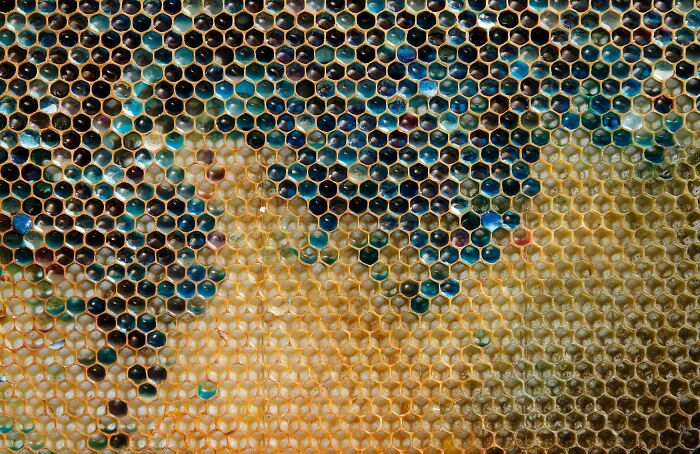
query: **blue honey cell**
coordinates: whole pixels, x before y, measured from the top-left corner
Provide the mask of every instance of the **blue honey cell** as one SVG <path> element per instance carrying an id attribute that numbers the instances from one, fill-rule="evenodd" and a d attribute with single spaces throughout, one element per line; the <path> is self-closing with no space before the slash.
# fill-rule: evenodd
<path id="1" fill-rule="evenodd" d="M 134 281 L 138 281 L 144 278 L 146 273 L 146 269 L 142 266 L 138 264 L 131 264 L 127 269 L 127 275 L 130 280 Z"/>
<path id="2" fill-rule="evenodd" d="M 430 243 L 435 246 L 441 247 L 446 245 L 449 241 L 449 235 L 446 231 L 442 230 L 437 230 L 430 233 Z"/>
<path id="3" fill-rule="evenodd" d="M 428 245 L 429 237 L 425 231 L 421 230 L 416 230 L 411 233 L 410 238 L 411 244 L 417 248 L 421 248 Z"/>
<path id="4" fill-rule="evenodd" d="M 309 166 L 308 173 L 308 178 L 313 181 L 318 182 L 325 180 L 328 173 L 328 169 L 324 166 L 317 164 Z"/>
<path id="5" fill-rule="evenodd" d="M 154 283 L 145 281 L 140 281 L 137 286 L 137 292 L 139 296 L 146 298 L 156 295 L 157 288 Z"/>
<path id="6" fill-rule="evenodd" d="M 511 168 L 512 176 L 518 180 L 522 180 L 530 176 L 530 166 L 522 161 L 514 163 Z"/>
<path id="7" fill-rule="evenodd" d="M 106 365 L 110 365 L 116 362 L 117 358 L 117 352 L 111 348 L 107 347 L 104 347 L 97 351 L 97 359 L 100 364 Z"/>
<path id="8" fill-rule="evenodd" d="M 196 288 L 196 284 L 189 280 L 185 280 L 177 285 L 177 293 L 179 297 L 186 298 L 192 298 L 195 294 Z"/>
<path id="9" fill-rule="evenodd" d="M 538 146 L 542 146 L 547 145 L 550 141 L 550 133 L 542 128 L 538 128 L 533 131 L 532 136 L 532 141 L 534 145 Z"/>
<path id="10" fill-rule="evenodd" d="M 500 250 L 497 246 L 490 245 L 483 248 L 481 254 L 484 261 L 488 263 L 494 263 L 498 261 L 500 257 Z"/>
<path id="11" fill-rule="evenodd" d="M 634 64 L 632 72 L 634 77 L 638 80 L 645 80 L 651 75 L 652 69 L 650 65 L 644 62 L 638 62 Z"/>
<path id="12" fill-rule="evenodd" d="M 135 329 L 136 325 L 136 320 L 134 316 L 125 312 L 124 314 L 120 314 L 117 318 L 116 325 L 119 330 L 127 333 Z"/>
<path id="13" fill-rule="evenodd" d="M 427 298 L 432 298 L 438 295 L 440 289 L 440 285 L 436 281 L 432 280 L 427 280 L 420 283 L 420 294 Z"/>
<path id="14" fill-rule="evenodd" d="M 532 178 L 527 178 L 523 183 L 523 193 L 531 197 L 537 195 L 540 191 L 540 182 Z"/>
<path id="15" fill-rule="evenodd" d="M 196 222 L 194 216 L 188 214 L 181 216 L 177 219 L 177 228 L 182 231 L 186 232 L 190 232 L 196 227 Z"/>
<path id="16" fill-rule="evenodd" d="M 337 153 L 334 149 L 330 148 L 324 148 L 318 151 L 318 161 L 322 164 L 326 166 L 330 166 L 334 164 L 338 157 Z"/>
<path id="17" fill-rule="evenodd" d="M 208 299 L 213 297 L 216 293 L 216 285 L 212 281 L 206 280 L 197 284 L 197 293 L 200 297 Z"/>
<path id="18" fill-rule="evenodd" d="M 112 265 L 107 268 L 106 275 L 108 279 L 114 282 L 118 282 L 125 278 L 125 270 L 123 266 L 117 265 Z"/>
<path id="19" fill-rule="evenodd" d="M 422 197 L 413 197 L 411 201 L 411 211 L 416 214 L 420 215 L 428 212 L 430 208 L 430 202 L 426 199 Z"/>
<path id="20" fill-rule="evenodd" d="M 470 236 L 470 240 L 473 245 L 477 247 L 482 247 L 488 245 L 491 239 L 491 235 L 489 231 L 483 228 L 478 228 L 472 232 Z"/>
<path id="21" fill-rule="evenodd" d="M 664 121 L 665 121 L 665 125 L 667 129 L 671 132 L 677 132 L 683 125 L 683 117 L 674 113 L 672 113 L 666 117 Z"/>
<path id="22" fill-rule="evenodd" d="M 329 238 L 327 233 L 322 231 L 315 231 L 310 234 L 309 237 L 310 244 L 314 247 L 320 249 L 326 247 L 328 244 Z"/>
<path id="23" fill-rule="evenodd" d="M 137 199 L 132 199 L 127 202 L 125 207 L 127 212 L 132 216 L 139 216 L 145 212 L 145 204 L 143 200 Z"/>
<path id="24" fill-rule="evenodd" d="M 174 295 L 176 290 L 174 284 L 170 282 L 165 281 L 158 283 L 157 290 L 158 295 L 163 298 L 168 298 Z"/>
<path id="25" fill-rule="evenodd" d="M 297 187 L 292 181 L 285 180 L 280 183 L 278 187 L 278 192 L 281 197 L 289 199 L 295 196 L 297 192 Z"/>
<path id="26" fill-rule="evenodd" d="M 621 124 L 619 115 L 612 113 L 606 113 L 602 118 L 602 124 L 605 129 L 609 131 L 614 131 L 619 128 Z"/>
<path id="27" fill-rule="evenodd" d="M 643 130 L 639 130 L 634 132 L 634 142 L 638 145 L 644 147 L 651 147 L 654 143 L 654 136 L 651 132 Z"/>
<path id="28" fill-rule="evenodd" d="M 73 165 L 69 165 L 64 171 L 64 175 L 67 180 L 71 182 L 76 182 L 82 179 L 83 173 L 82 169 L 78 168 L 78 167 Z"/>
<path id="29" fill-rule="evenodd" d="M 601 130 L 597 130 L 593 132 L 592 138 L 592 142 L 597 146 L 602 147 L 607 145 L 611 143 L 612 137 L 609 131 Z"/>
<path id="30" fill-rule="evenodd" d="M 148 345 L 149 345 L 155 348 L 160 348 L 165 346 L 167 338 L 165 333 L 161 331 L 157 330 L 152 332 L 148 333 L 146 337 Z"/>
<path id="31" fill-rule="evenodd" d="M 318 186 L 316 183 L 309 181 L 304 181 L 298 185 L 299 195 L 304 198 L 309 199 L 315 197 L 318 193 Z"/>
<path id="32" fill-rule="evenodd" d="M 12 221 L 13 228 L 19 233 L 23 235 L 29 232 L 33 227 L 33 221 L 31 217 L 25 214 L 17 214 L 13 216 Z"/>
<path id="33" fill-rule="evenodd" d="M 521 219 L 520 215 L 512 210 L 507 210 L 503 215 L 502 222 L 504 227 L 509 230 L 513 230 L 520 225 Z"/>
<path id="34" fill-rule="evenodd" d="M 420 257 L 423 262 L 429 265 L 436 263 L 439 259 L 440 255 L 439 250 L 431 246 L 426 246 L 428 247 L 423 247 L 420 251 Z"/>
<path id="35" fill-rule="evenodd" d="M 66 300 L 66 308 L 69 313 L 75 315 L 83 313 L 86 309 L 86 305 L 85 301 L 81 298 L 75 297 L 71 297 Z"/>
<path id="36" fill-rule="evenodd" d="M 87 311 L 94 315 L 98 315 L 104 312 L 106 308 L 106 303 L 102 298 L 94 297 L 87 301 Z"/>
<path id="37" fill-rule="evenodd" d="M 185 141 L 185 137 L 178 133 L 174 132 L 166 135 L 166 139 L 165 142 L 167 147 L 173 150 L 178 150 L 184 146 Z"/>
<path id="38" fill-rule="evenodd" d="M 193 198 L 187 202 L 187 212 L 192 215 L 198 215 L 204 212 L 207 203 L 203 200 L 198 198 Z"/>
<path id="39" fill-rule="evenodd" d="M 632 134 L 628 131 L 624 130 L 618 130 L 613 133 L 613 143 L 617 146 L 628 146 L 632 144 L 633 140 Z"/>
<path id="40" fill-rule="evenodd" d="M 207 400 L 215 396 L 217 391 L 216 386 L 210 382 L 206 381 L 199 384 L 197 390 L 197 394 L 201 399 Z"/>
<path id="41" fill-rule="evenodd" d="M 14 419 L 8 416 L 4 416 L 0 418 L 0 433 L 6 434 L 12 432 L 12 429 L 14 429 L 15 425 Z"/>
<path id="42" fill-rule="evenodd" d="M 91 264 L 86 270 L 86 276 L 90 281 L 96 282 L 102 280 L 105 276 L 105 268 L 98 264 Z"/>
<path id="43" fill-rule="evenodd" d="M 203 233 L 198 231 L 194 231 L 187 234 L 187 244 L 190 248 L 195 249 L 199 249 L 203 247 L 206 243 L 206 237 Z"/>
<path id="44" fill-rule="evenodd" d="M 192 44 L 195 34 L 185 35 L 195 28 L 203 32 L 215 21 L 169 0 L 157 20 L 167 28 L 174 26 L 182 43 L 161 48 L 164 34 L 152 32 L 152 14 L 126 15 L 115 2 L 102 5 L 103 14 L 91 14 L 87 26 L 110 43 L 132 29 L 141 32 L 141 49 L 131 49 L 133 63 L 123 68 L 122 79 L 133 86 L 116 85 L 109 95 L 121 101 L 105 131 L 83 133 L 81 146 L 94 152 L 92 164 L 106 168 L 97 153 L 115 157 L 115 169 L 99 174 L 86 165 L 64 167 L 64 185 L 53 187 L 57 196 L 65 200 L 73 196 L 76 182 L 95 184 L 90 195 L 106 202 L 112 195 L 102 190 L 123 181 L 133 161 L 116 157 L 125 146 L 143 170 L 151 161 L 138 162 L 143 144 L 136 134 L 171 128 L 165 120 L 185 112 L 194 118 L 174 121 L 176 131 L 163 132 L 169 150 L 183 148 L 186 131 L 208 134 L 207 140 L 279 149 L 285 147 L 339 150 L 338 160 L 347 167 L 358 163 L 367 169 L 347 181 L 347 169 L 335 171 L 335 155 L 318 167 L 300 157 L 296 163 L 276 163 L 267 171 L 282 198 L 305 197 L 318 220 L 319 233 L 334 231 L 344 206 L 358 216 L 370 211 L 379 218 L 379 229 L 417 231 L 420 221 L 416 214 L 444 215 L 447 211 L 460 217 L 461 225 L 476 233 L 517 226 L 520 220 L 516 212 L 494 213 L 490 200 L 537 195 L 540 185 L 529 167 L 539 160 L 539 147 L 547 145 L 560 127 L 574 133 L 586 129 L 594 147 L 640 145 L 648 163 L 663 162 L 656 147 L 666 148 L 676 144 L 676 133 L 684 127 L 673 100 L 649 92 L 649 78 L 673 70 L 679 79 L 689 79 L 686 90 L 695 97 L 694 66 L 682 60 L 669 65 L 660 46 L 692 44 L 700 19 L 694 10 L 682 18 L 652 10 L 624 18 L 652 30 L 655 46 L 613 44 L 601 38 L 600 19 L 608 5 L 598 2 L 590 6 L 597 14 L 561 13 L 562 27 L 551 32 L 551 41 L 561 48 L 570 42 L 576 47 L 579 61 L 552 62 L 539 54 L 546 48 L 532 29 L 531 43 L 515 45 L 495 23 L 508 20 L 506 1 L 450 1 L 447 6 L 460 14 L 401 14 L 410 26 L 394 26 L 406 3 L 374 1 L 367 6 L 372 15 L 356 14 L 343 26 L 348 44 L 330 44 L 331 36 L 316 30 L 298 33 L 293 15 L 280 17 L 268 39 L 283 24 L 290 46 L 281 46 L 274 55 L 250 46 L 235 46 L 230 55 Z M 199 231 L 197 235 L 172 236 L 196 249 L 204 246 L 205 232 L 214 230 L 215 218 L 203 215 L 205 203 L 194 199 L 194 185 L 188 192 L 176 190 L 186 204 L 159 217 L 155 226 L 168 234 Z M 77 36 L 44 30 L 46 23 L 14 14 L 1 38 L 28 46 L 35 41 L 49 49 L 57 42 L 74 47 L 65 53 L 75 65 L 87 61 L 91 54 L 78 46 Z M 135 217 L 142 215 L 155 190 L 137 189 L 115 191 L 128 213 L 114 220 L 101 216 L 92 223 L 101 229 L 114 227 L 131 236 Z M 662 129 L 630 131 L 620 129 L 633 101 L 643 91 L 652 98 L 654 113 L 660 114 Z M 51 190 L 37 184 L 0 185 L 0 194 L 11 192 L 16 199 L 3 200 L 2 207 L 13 216 L 36 204 L 22 201 L 27 197 L 49 198 Z M 393 173 L 393 163 L 364 162 L 362 147 L 393 148 L 407 167 L 420 160 L 429 172 Z M 53 148 L 62 142 L 61 132 L 18 130 L 4 133 L 2 143 L 36 148 L 38 139 Z M 17 112 L 16 98 L 27 93 L 21 79 L 2 86 L 11 95 L 0 102 L 6 117 Z M 306 81 L 320 62 L 329 77 L 334 62 L 342 63 L 343 75 Z M 87 97 L 96 84 L 77 79 L 69 87 L 72 96 Z M 458 259 L 470 264 L 487 258 L 488 238 L 474 260 L 471 249 L 464 247 Z M 74 235 L 44 237 L 47 246 L 55 248 L 65 244 L 81 246 Z M 19 253 L 20 260 L 31 260 L 32 251 L 10 232 L 6 239 Z M 60 100 L 43 92 L 39 105 L 48 116 L 57 112 Z M 380 21 L 383 34 L 368 47 L 362 31 Z M 439 24 L 448 45 L 436 46 L 428 30 Z M 58 79 L 60 70 L 44 64 L 40 76 L 49 81 Z M 433 245 L 441 250 L 436 263 L 448 263 L 456 258 L 445 246 Z M 464 197 L 459 190 L 479 181 L 480 196 Z M 497 128 L 483 127 L 499 106 L 509 106 L 497 115 Z M 28 61 L 46 61 L 47 51 L 29 51 Z M 447 162 L 441 151 L 449 146 L 462 155 Z M 535 16 L 546 6 L 546 2 L 535 0 L 528 3 Z M 37 181 L 23 159 L 23 181 Z M 570 112 L 575 95 L 588 106 Z M 342 21 L 326 11 L 317 14 L 317 19 Z M 38 9 L 52 12 L 57 5 L 45 0 Z M 127 236 L 130 247 L 146 238 Z M 21 77 L 37 70 L 22 64 Z M 427 148 L 440 150 L 439 156 L 424 156 Z M 226 9 L 237 14 L 243 7 L 232 3 Z M 166 179 L 181 182 L 182 173 L 174 177 L 166 170 Z M 87 268 L 92 279 L 99 277 L 99 269 Z M 178 99 L 167 96 L 165 80 Z M 167 170 L 173 163 L 158 159 L 160 166 Z M 325 38 L 329 45 L 310 42 Z M 508 146 L 516 152 L 499 153 Z M 497 165 L 508 163 L 507 171 Z"/>
<path id="45" fill-rule="evenodd" d="M 177 184 L 183 181 L 185 176 L 184 169 L 176 166 L 172 166 L 167 169 L 166 174 L 166 178 L 172 183 Z"/>
<path id="46" fill-rule="evenodd" d="M 501 218 L 499 214 L 493 211 L 488 211 L 482 215 L 481 219 L 481 223 L 483 227 L 487 230 L 492 232 L 499 228 L 503 225 Z"/>
<path id="47" fill-rule="evenodd" d="M 332 214 L 328 213 L 320 217 L 319 222 L 319 227 L 323 230 L 328 232 L 336 229 L 338 224 L 338 220 L 336 216 Z"/>
<path id="48" fill-rule="evenodd" d="M 687 45 L 693 42 L 694 36 L 692 30 L 686 28 L 682 28 L 676 31 L 675 40 L 678 44 L 683 45 Z M 686 18 L 687 24 L 690 25 L 690 13 Z"/>
<path id="49" fill-rule="evenodd" d="M 29 248 L 25 247 L 19 247 L 14 253 L 14 258 L 16 263 L 23 266 L 28 265 L 34 262 L 34 255 L 33 251 Z"/>
<path id="50" fill-rule="evenodd" d="M 188 278 L 196 282 L 203 280 L 207 274 L 206 269 L 203 265 L 196 264 L 187 269 L 187 274 Z"/>
<path id="51" fill-rule="evenodd" d="M 487 197 L 494 197 L 501 192 L 501 184 L 496 180 L 492 178 L 486 178 L 481 184 L 481 193 Z"/>
<path id="52" fill-rule="evenodd" d="M 644 150 L 644 159 L 652 163 L 657 164 L 663 162 L 664 158 L 664 149 L 661 147 L 650 147 Z"/>
<path id="53" fill-rule="evenodd" d="M 136 326 L 140 331 L 145 332 L 150 332 L 156 328 L 156 318 L 151 314 L 145 313 L 147 314 L 141 314 L 138 318 L 136 322 Z"/>
<path id="54" fill-rule="evenodd" d="M 371 265 L 377 262 L 379 258 L 379 252 L 377 249 L 370 247 L 365 247 L 359 251 L 359 258 L 361 262 L 367 265 Z"/>
<path id="55" fill-rule="evenodd" d="M 655 143 L 663 147 L 671 147 L 676 145 L 676 141 L 673 135 L 668 131 L 662 130 L 655 135 L 654 138 Z"/>
<path id="56" fill-rule="evenodd" d="M 460 256 L 460 252 L 457 248 L 450 246 L 443 248 L 440 252 L 440 261 L 444 263 L 450 264 L 454 263 L 458 261 Z"/>
<path id="57" fill-rule="evenodd" d="M 145 400 L 150 400 L 154 399 L 157 395 L 157 387 L 149 383 L 142 383 L 138 388 L 138 393 L 141 398 Z"/>
<path id="58" fill-rule="evenodd" d="M 407 69 L 407 75 L 415 81 L 419 81 L 427 76 L 427 69 L 424 65 L 415 61 L 408 64 Z M 419 82 L 418 87 L 418 92 L 426 96 L 433 96 L 427 93 L 433 93 L 433 89 L 430 88 L 434 86 L 434 92 L 437 93 L 437 85 L 432 81 L 427 81 L 422 90 Z"/>
<path id="59" fill-rule="evenodd" d="M 420 296 L 416 296 L 411 299 L 410 307 L 412 311 L 418 314 L 422 314 L 427 312 L 430 307 L 430 299 Z"/>
<path id="60" fill-rule="evenodd" d="M 47 246 L 52 249 L 57 249 L 64 245 L 65 237 L 63 233 L 54 230 L 47 233 L 44 238 Z"/>
<path id="61" fill-rule="evenodd" d="M 606 97 L 601 95 L 597 95 L 592 98 L 590 103 L 590 107 L 592 111 L 598 114 L 603 114 L 609 111 L 611 106 L 610 99 Z"/>
<path id="62" fill-rule="evenodd" d="M 440 284 L 440 292 L 444 295 L 448 297 L 453 297 L 460 293 L 461 286 L 458 281 L 452 279 L 448 279 Z"/>

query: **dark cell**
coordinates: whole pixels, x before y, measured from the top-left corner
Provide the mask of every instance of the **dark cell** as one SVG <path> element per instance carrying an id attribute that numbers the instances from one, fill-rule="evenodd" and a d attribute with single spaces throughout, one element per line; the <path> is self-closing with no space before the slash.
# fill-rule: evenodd
<path id="1" fill-rule="evenodd" d="M 87 368 L 87 375 L 89 379 L 95 382 L 100 382 L 104 380 L 106 376 L 106 371 L 103 365 L 95 364 Z"/>
<path id="2" fill-rule="evenodd" d="M 118 399 L 113 399 L 108 402 L 108 412 L 112 415 L 118 417 L 122 417 L 127 415 L 128 411 L 128 407 L 127 403 L 122 400 Z"/>

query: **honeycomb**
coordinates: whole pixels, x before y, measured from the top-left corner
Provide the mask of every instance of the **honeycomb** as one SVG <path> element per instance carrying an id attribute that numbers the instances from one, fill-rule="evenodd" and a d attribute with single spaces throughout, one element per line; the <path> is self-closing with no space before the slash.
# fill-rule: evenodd
<path id="1" fill-rule="evenodd" d="M 0 0 L 0 453 L 424 452 L 467 453 L 691 453 L 700 451 L 700 272 L 700 7 L 688 0 L 133 0 Z"/>

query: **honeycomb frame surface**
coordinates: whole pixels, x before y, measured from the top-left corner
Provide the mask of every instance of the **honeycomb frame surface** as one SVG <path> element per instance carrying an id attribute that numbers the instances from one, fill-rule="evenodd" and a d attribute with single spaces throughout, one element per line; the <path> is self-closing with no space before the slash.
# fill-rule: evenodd
<path id="1" fill-rule="evenodd" d="M 689 0 L 0 0 L 0 453 L 444 452 L 449 453 L 691 453 L 700 451 L 700 66 L 700 5 Z"/>

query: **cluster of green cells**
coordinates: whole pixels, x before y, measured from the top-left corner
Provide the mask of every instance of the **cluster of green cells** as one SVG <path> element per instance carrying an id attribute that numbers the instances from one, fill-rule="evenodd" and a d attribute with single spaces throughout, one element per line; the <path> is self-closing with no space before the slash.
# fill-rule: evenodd
<path id="1" fill-rule="evenodd" d="M 34 433 L 34 424 L 30 417 L 24 416 L 15 419 L 8 416 L 0 415 L 0 435 L 4 435 L 6 446 L 10 451 L 19 451 L 24 448 L 28 448 L 34 450 L 41 450 L 44 446 L 43 438 Z"/>

